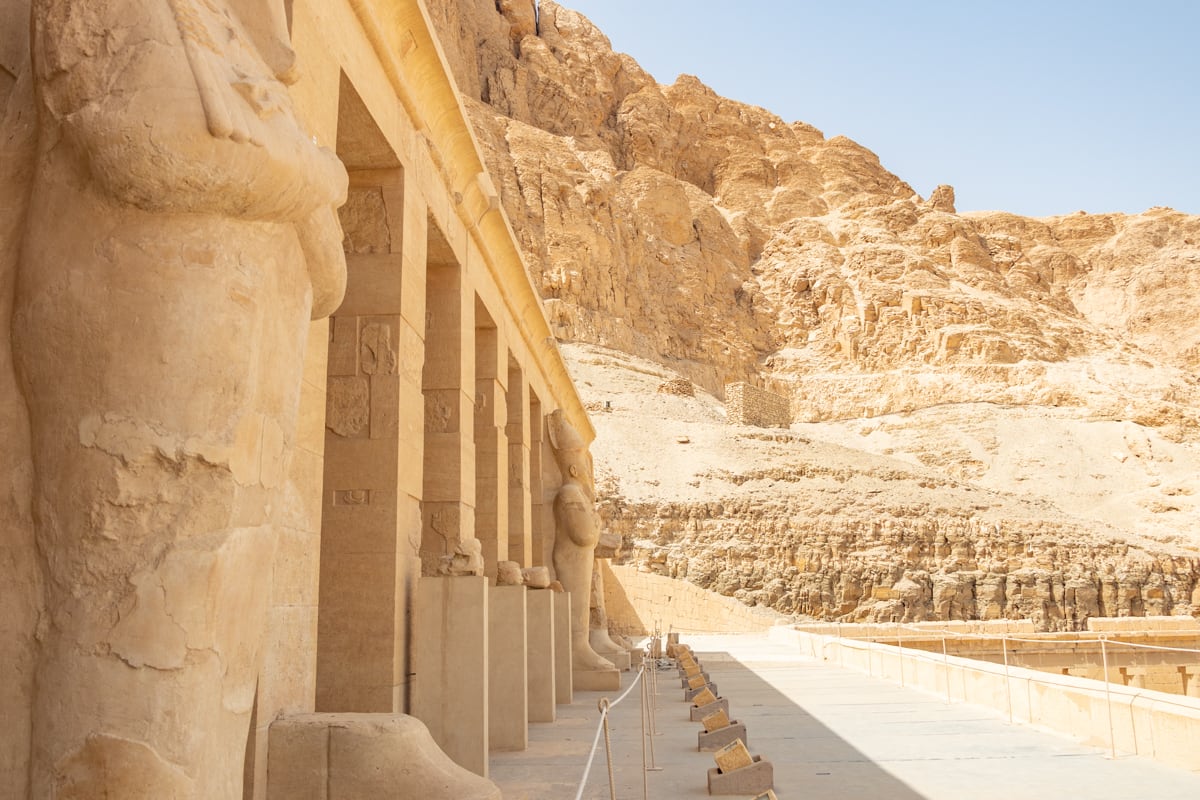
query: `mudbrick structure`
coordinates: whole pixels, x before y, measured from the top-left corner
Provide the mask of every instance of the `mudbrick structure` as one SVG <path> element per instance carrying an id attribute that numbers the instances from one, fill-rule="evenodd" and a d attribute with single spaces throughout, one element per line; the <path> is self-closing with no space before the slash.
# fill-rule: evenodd
<path id="1" fill-rule="evenodd" d="M 1078 213 L 1039 220 L 998 212 L 958 213 L 952 187 L 940 186 L 924 199 L 864 146 L 718 95 L 687 74 L 661 85 L 577 12 L 544 0 L 536 30 L 522 2 L 429 0 L 430 9 L 507 209 L 559 337 L 589 407 L 612 408 L 597 422 L 600 498 L 632 564 L 778 610 L 833 619 L 1034 618 L 1048 628 L 1077 628 L 1089 616 L 1200 611 L 1197 490 L 1200 330 L 1195 324 L 1200 284 L 1200 219 L 1159 207 L 1138 215 Z M 719 431 L 721 386 L 742 380 L 790 395 L 792 432 Z M 694 399 L 655 391 L 680 377 L 697 386 Z"/>
<path id="2" fill-rule="evenodd" d="M 789 427 L 792 420 L 788 398 L 759 388 L 744 382 L 728 384 L 725 388 L 725 406 L 727 418 L 730 423 L 763 427 Z"/>

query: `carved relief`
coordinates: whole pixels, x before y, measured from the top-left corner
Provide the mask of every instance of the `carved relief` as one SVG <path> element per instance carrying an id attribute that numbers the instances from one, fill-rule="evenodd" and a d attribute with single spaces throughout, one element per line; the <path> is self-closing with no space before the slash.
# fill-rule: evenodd
<path id="1" fill-rule="evenodd" d="M 339 490 L 334 492 L 334 505 L 343 506 L 366 506 L 371 504 L 371 494 L 370 490 L 362 489 L 353 489 L 351 490 Z"/>
<path id="2" fill-rule="evenodd" d="M 456 429 L 455 420 L 455 410 L 443 392 L 426 392 L 425 397 L 425 428 L 427 432 L 436 433 L 442 433 L 451 432 Z"/>
<path id="3" fill-rule="evenodd" d="M 387 323 L 367 322 L 363 324 L 360 336 L 360 363 L 362 371 L 368 375 L 396 375 L 397 365 L 397 355 L 392 343 L 392 329 Z"/>
<path id="4" fill-rule="evenodd" d="M 361 377 L 332 377 L 328 379 L 327 392 L 326 426 L 329 431 L 346 438 L 357 438 L 366 435 L 370 416 L 369 380 Z"/>

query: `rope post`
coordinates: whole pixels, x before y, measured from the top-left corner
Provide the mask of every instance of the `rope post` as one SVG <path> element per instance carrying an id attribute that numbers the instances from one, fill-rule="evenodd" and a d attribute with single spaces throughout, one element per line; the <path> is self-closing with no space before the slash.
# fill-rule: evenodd
<path id="1" fill-rule="evenodd" d="M 641 744 L 643 768 L 643 800 L 648 800 L 648 775 L 647 750 L 647 723 L 649 711 L 647 707 L 647 697 L 649 689 L 648 684 L 643 680 L 640 688 L 642 732 L 641 739 Z"/>
<path id="2" fill-rule="evenodd" d="M 1006 634 L 1002 638 L 1003 657 L 1008 710 L 1009 724 L 1013 723 L 1012 693 L 1011 688 L 1011 680 L 1009 672 L 1009 664 L 1007 644 L 1008 638 Z"/>
<path id="3" fill-rule="evenodd" d="M 608 698 L 601 698 L 598 703 L 598 707 L 601 713 L 602 719 L 603 734 L 605 743 L 610 793 L 610 800 L 616 800 L 616 796 L 613 764 L 608 712 L 610 706 Z"/>
<path id="4" fill-rule="evenodd" d="M 1101 634 L 1100 639 L 1104 676 L 1105 694 L 1110 737 L 1110 753 L 1113 760 L 1117 759 L 1115 744 L 1115 737 L 1111 697 L 1111 689 L 1106 645 L 1107 641 L 1107 634 Z"/>
<path id="5" fill-rule="evenodd" d="M 951 695 L 951 686 L 950 673 L 948 661 L 947 639 L 943 632 L 942 639 L 943 659 L 946 687 L 947 705 L 952 704 Z"/>

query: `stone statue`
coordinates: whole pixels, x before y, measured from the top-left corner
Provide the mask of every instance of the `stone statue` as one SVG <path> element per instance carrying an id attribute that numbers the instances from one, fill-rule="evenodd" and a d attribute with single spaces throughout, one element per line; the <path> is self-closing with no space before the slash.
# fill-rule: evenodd
<path id="1" fill-rule="evenodd" d="M 285 85 L 297 75 L 282 0 L 34 0 L 31 44 L 39 118 L 38 147 L 15 299 L 13 341 L 32 434 L 34 514 L 46 589 L 33 713 L 32 797 L 241 798 L 242 765 L 258 674 L 278 518 L 289 511 L 284 490 L 294 441 L 302 363 L 309 320 L 332 312 L 345 289 L 345 265 L 335 208 L 344 201 L 348 178 L 339 160 L 298 125 Z"/>
<path id="2" fill-rule="evenodd" d="M 592 590 L 590 594 L 589 641 L 593 650 L 603 656 L 628 652 L 628 648 L 623 646 L 612 638 L 609 629 L 609 621 L 606 609 L 604 581 L 601 559 L 597 558 L 594 563 L 593 569 Z"/>
<path id="3" fill-rule="evenodd" d="M 594 553 L 599 537 L 599 529 L 594 504 L 595 499 L 591 460 L 587 447 L 578 433 L 566 420 L 560 410 L 555 410 L 549 418 L 549 434 L 556 462 L 562 475 L 563 482 L 554 499 L 555 536 L 552 556 L 558 580 L 573 597 L 571 627 L 573 667 L 579 671 L 616 669 L 612 663 L 595 652 L 589 642 L 589 600 L 591 596 Z"/>

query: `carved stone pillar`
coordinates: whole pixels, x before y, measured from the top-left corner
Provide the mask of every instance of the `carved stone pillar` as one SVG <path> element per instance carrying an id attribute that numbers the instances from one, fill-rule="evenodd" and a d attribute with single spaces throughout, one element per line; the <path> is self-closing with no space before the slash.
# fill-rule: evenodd
<path id="1" fill-rule="evenodd" d="M 474 416 L 475 359 L 474 338 L 474 295 L 464 284 L 462 270 L 456 263 L 430 262 L 427 274 L 426 356 L 423 374 L 425 434 L 421 555 L 423 575 L 437 575 L 443 567 L 443 559 L 461 555 L 464 562 L 478 559 L 478 542 L 475 536 L 475 473 Z"/>
<path id="2" fill-rule="evenodd" d="M 508 478 L 507 482 L 509 523 L 508 528 L 508 559 L 519 563 L 524 567 L 533 566 L 530 430 L 530 395 L 528 382 L 521 367 L 514 361 L 510 361 L 508 369 L 508 414 L 506 431 L 508 443 Z"/>
<path id="3" fill-rule="evenodd" d="M 480 325 L 476 330 L 475 348 L 476 356 L 475 404 L 474 415 L 475 467 L 475 535 L 480 541 L 484 563 L 484 574 L 495 579 L 498 561 L 508 560 L 509 497 L 508 492 L 508 461 L 509 451 L 506 433 L 508 414 L 506 399 L 507 365 L 507 348 L 503 337 L 494 325 Z M 483 312 L 477 310 L 477 317 L 482 320 Z"/>

